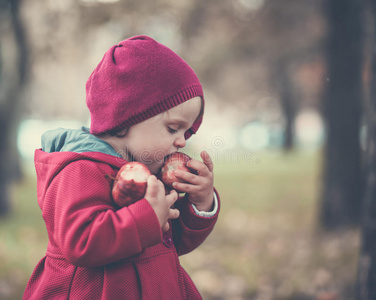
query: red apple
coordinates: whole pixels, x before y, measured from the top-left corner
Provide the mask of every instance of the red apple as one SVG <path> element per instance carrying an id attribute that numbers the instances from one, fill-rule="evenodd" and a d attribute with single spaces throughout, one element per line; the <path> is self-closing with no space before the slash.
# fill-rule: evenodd
<path id="1" fill-rule="evenodd" d="M 166 157 L 164 165 L 161 170 L 161 176 L 160 176 L 162 181 L 167 187 L 172 188 L 172 184 L 175 182 L 185 182 L 175 176 L 174 173 L 175 170 L 180 170 L 193 173 L 197 173 L 192 169 L 187 167 L 187 162 L 192 158 L 187 155 L 181 152 L 175 152 Z"/>
<path id="2" fill-rule="evenodd" d="M 151 176 L 151 172 L 143 163 L 137 162 L 130 162 L 123 165 L 118 172 L 113 185 L 112 192 L 112 196 L 114 201 L 117 205 L 122 207 L 127 206 L 136 202 L 144 197 L 146 190 L 148 177 Z"/>

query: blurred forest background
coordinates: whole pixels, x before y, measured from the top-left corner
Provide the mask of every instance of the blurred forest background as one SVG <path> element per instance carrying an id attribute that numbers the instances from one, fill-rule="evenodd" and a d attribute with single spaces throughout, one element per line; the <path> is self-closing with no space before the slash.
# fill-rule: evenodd
<path id="1" fill-rule="evenodd" d="M 47 238 L 36 197 L 33 151 L 40 146 L 40 136 L 44 131 L 58 127 L 75 128 L 89 124 L 89 115 L 85 102 L 85 83 L 91 72 L 101 59 L 105 51 L 125 38 L 141 34 L 149 35 L 174 50 L 192 66 L 204 86 L 206 102 L 204 123 L 198 134 L 189 141 L 186 151 L 195 157 L 204 148 L 212 155 L 215 165 L 215 184 L 222 198 L 222 212 L 215 231 L 200 248 L 182 258 L 182 264 L 191 275 L 205 299 L 309 299 L 328 300 L 351 299 L 376 299 L 374 260 L 376 245 L 376 117 L 375 4 L 373 0 L 143 0 L 0 0 L 0 153 L 2 160 L 0 167 L 0 299 L 19 299 L 35 265 L 45 253 Z"/>

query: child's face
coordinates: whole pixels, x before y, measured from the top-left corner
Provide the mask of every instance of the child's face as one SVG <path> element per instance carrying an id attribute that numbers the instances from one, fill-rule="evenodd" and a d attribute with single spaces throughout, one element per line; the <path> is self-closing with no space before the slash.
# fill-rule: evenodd
<path id="1" fill-rule="evenodd" d="M 129 128 L 126 136 L 119 138 L 118 149 L 125 159 L 130 160 L 135 160 L 143 163 L 147 165 L 153 174 L 157 174 L 163 164 L 165 156 L 177 151 L 179 148 L 183 148 L 186 144 L 184 134 L 193 124 L 200 114 L 202 102 L 200 97 L 195 97 L 165 112 L 148 119 Z"/>

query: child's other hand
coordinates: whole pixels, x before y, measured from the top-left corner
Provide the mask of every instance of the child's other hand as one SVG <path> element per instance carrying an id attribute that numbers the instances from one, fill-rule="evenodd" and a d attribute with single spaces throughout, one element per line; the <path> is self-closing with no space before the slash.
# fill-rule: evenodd
<path id="1" fill-rule="evenodd" d="M 173 187 L 178 191 L 187 193 L 188 200 L 196 206 L 199 211 L 211 211 L 213 206 L 214 197 L 213 182 L 213 163 L 210 156 L 206 151 L 202 151 L 200 155 L 203 161 L 203 162 L 193 159 L 187 162 L 187 166 L 197 171 L 197 175 L 187 172 L 179 170 L 175 170 L 175 176 L 187 182 L 185 183 L 181 183 L 177 182 L 173 183 Z"/>
<path id="2" fill-rule="evenodd" d="M 159 180 L 153 175 L 148 178 L 146 191 L 145 198 L 150 204 L 154 210 L 163 231 L 167 231 L 169 229 L 169 225 L 168 220 L 178 218 L 180 213 L 179 210 L 171 208 L 175 202 L 178 198 L 177 192 L 173 190 L 167 195 L 165 195 L 165 189 L 163 183 Z"/>

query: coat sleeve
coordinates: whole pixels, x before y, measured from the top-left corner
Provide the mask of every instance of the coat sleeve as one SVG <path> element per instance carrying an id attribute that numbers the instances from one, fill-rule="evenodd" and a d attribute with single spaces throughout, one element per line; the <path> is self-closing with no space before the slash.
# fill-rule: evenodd
<path id="1" fill-rule="evenodd" d="M 172 222 L 174 242 L 176 248 L 179 255 L 183 255 L 192 251 L 204 242 L 204 241 L 211 232 L 212 231 L 217 220 L 220 208 L 220 199 L 218 194 L 216 190 L 215 191 L 218 202 L 218 207 L 217 211 L 215 215 L 211 217 L 203 217 L 199 216 L 195 213 L 193 208 L 189 201 L 184 197 L 178 200 L 176 206 L 180 211 L 180 216 L 177 220 L 173 220 Z"/>
<path id="2" fill-rule="evenodd" d="M 57 244 L 66 260 L 75 266 L 98 266 L 108 264 L 135 255 L 147 247 L 153 246 L 161 242 L 162 235 L 158 219 L 148 201 L 143 199 L 130 206 L 115 210 L 111 197 L 111 184 L 95 162 L 81 160 L 69 164 L 54 178 L 47 191 L 43 205 L 43 214 L 49 233 Z"/>

